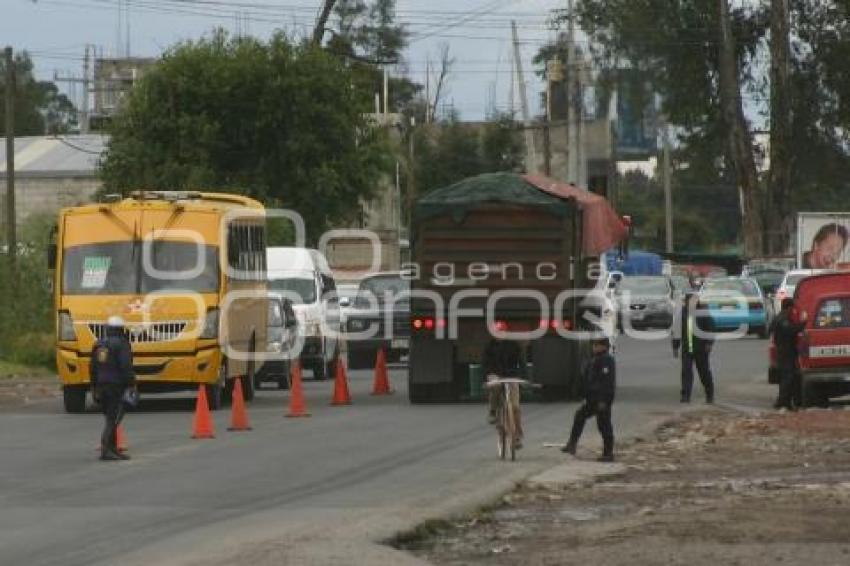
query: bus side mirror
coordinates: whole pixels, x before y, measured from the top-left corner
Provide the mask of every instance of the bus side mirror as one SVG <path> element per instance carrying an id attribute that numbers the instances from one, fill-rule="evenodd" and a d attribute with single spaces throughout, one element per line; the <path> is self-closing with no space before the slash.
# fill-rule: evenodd
<path id="1" fill-rule="evenodd" d="M 52 270 L 56 268 L 57 258 L 57 244 L 48 244 L 47 249 L 47 259 L 48 269 Z"/>

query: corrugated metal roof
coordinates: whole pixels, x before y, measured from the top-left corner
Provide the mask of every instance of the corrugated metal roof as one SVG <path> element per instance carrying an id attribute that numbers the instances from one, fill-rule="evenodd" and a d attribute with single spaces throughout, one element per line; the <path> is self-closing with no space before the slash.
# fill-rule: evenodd
<path id="1" fill-rule="evenodd" d="M 16 177 L 95 176 L 98 161 L 108 142 L 108 136 L 97 134 L 21 137 L 15 139 L 15 163 Z M 0 138 L 0 178 L 5 178 L 6 164 L 6 138 Z"/>

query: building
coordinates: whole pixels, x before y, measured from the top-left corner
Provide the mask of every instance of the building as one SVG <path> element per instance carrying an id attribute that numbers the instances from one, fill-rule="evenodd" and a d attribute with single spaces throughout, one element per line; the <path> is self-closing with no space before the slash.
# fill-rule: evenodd
<path id="1" fill-rule="evenodd" d="M 94 107 L 90 117 L 90 129 L 95 130 L 102 130 L 117 112 L 125 98 L 138 80 L 157 63 L 157 59 L 151 58 L 98 58 L 94 63 L 93 89 L 94 93 Z"/>
<path id="2" fill-rule="evenodd" d="M 40 136 L 15 138 L 15 183 L 16 217 L 19 225 L 35 214 L 56 215 L 61 208 L 91 201 L 102 185 L 97 175 L 98 163 L 108 141 L 107 137 L 95 134 L 50 137 Z M 5 138 L 0 138 L 0 201 L 5 211 L 6 162 L 6 149 Z M 1 214 L 0 222 L 5 222 L 6 214 Z"/>

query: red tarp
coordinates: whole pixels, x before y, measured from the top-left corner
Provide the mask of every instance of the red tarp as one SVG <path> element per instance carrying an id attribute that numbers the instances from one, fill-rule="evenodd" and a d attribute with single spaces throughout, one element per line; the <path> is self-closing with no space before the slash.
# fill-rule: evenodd
<path id="1" fill-rule="evenodd" d="M 582 212 L 583 236 L 583 252 L 587 255 L 598 255 L 610 249 L 626 238 L 628 232 L 627 228 L 621 219 L 605 198 L 567 183 L 560 182 L 541 175 L 525 175 L 524 179 L 530 184 L 542 191 L 559 198 L 575 200 Z"/>

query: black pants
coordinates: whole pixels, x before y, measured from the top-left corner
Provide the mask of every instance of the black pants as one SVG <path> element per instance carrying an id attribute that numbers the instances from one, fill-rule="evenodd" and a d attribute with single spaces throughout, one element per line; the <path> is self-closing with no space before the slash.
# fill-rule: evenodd
<path id="1" fill-rule="evenodd" d="M 710 366 L 710 354 L 705 351 L 698 350 L 693 353 L 683 351 L 682 355 L 681 384 L 681 395 L 683 399 L 690 400 L 693 385 L 694 375 L 693 369 L 695 365 L 705 392 L 707 400 L 713 400 L 714 396 L 714 381 Z"/>
<path id="2" fill-rule="evenodd" d="M 569 444 L 575 446 L 578 442 L 581 436 L 587 419 L 595 416 L 598 428 L 603 440 L 603 453 L 606 455 L 613 455 L 614 440 L 613 429 L 611 418 L 611 404 L 606 404 L 604 410 L 599 410 L 598 403 L 594 402 L 586 401 L 577 411 L 575 415 L 569 442 Z"/>
<path id="3" fill-rule="evenodd" d="M 123 395 L 125 387 L 117 384 L 103 384 L 98 387 L 98 395 L 105 420 L 104 428 L 102 433 L 101 442 L 101 448 L 102 452 L 110 452 L 118 453 L 117 438 L 117 428 L 123 418 L 124 412 Z"/>
<path id="4" fill-rule="evenodd" d="M 776 405 L 790 409 L 802 406 L 802 390 L 800 374 L 796 367 L 782 364 L 778 366 L 779 376 L 779 394 Z"/>

